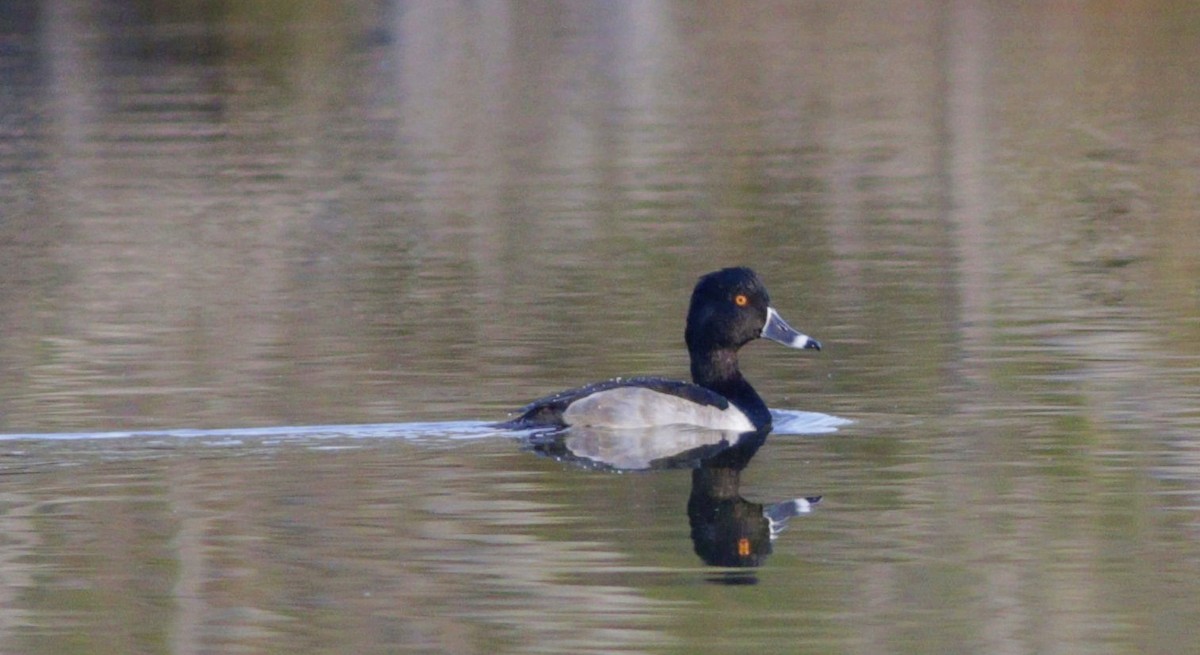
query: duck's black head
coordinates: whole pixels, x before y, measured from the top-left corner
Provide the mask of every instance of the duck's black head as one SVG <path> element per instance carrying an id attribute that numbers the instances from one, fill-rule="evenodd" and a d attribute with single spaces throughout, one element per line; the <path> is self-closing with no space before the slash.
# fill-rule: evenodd
<path id="1" fill-rule="evenodd" d="M 745 344 L 760 337 L 765 337 L 794 348 L 820 349 L 820 343 L 791 328 L 770 305 L 768 293 L 759 277 L 751 269 L 740 267 L 719 270 L 701 277 L 692 294 L 685 335 L 690 357 L 693 382 L 720 394 L 740 408 L 759 430 L 770 430 L 771 418 L 768 408 L 739 370 L 737 352 Z"/>
<path id="2" fill-rule="evenodd" d="M 694 357 L 698 354 L 719 351 L 733 352 L 754 339 L 765 337 L 793 348 L 820 349 L 819 342 L 800 333 L 789 326 L 770 305 L 770 299 L 764 284 L 753 270 L 742 266 L 720 270 L 700 277 L 693 291 L 686 324 L 685 338 L 689 351 Z"/>

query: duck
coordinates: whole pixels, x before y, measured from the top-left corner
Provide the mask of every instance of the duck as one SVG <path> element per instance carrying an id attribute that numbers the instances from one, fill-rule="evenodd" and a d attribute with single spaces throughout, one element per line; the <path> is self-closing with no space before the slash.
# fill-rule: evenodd
<path id="1" fill-rule="evenodd" d="M 579 427 L 621 430 L 654 428 L 666 426 L 686 426 L 744 434 L 771 431 L 772 416 L 766 404 L 739 370 L 738 350 L 761 337 L 795 349 L 821 350 L 821 343 L 791 327 L 772 306 L 766 286 L 756 272 L 747 267 L 729 267 L 700 276 L 691 295 L 684 334 L 690 360 L 691 382 L 658 377 L 616 378 L 566 390 L 535 400 L 517 411 L 515 417 L 496 426 L 505 429 L 558 429 Z"/>

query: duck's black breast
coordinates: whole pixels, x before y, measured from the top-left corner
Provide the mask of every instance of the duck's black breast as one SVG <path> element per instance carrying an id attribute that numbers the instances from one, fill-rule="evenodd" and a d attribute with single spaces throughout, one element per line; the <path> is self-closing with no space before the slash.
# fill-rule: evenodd
<path id="1" fill-rule="evenodd" d="M 756 428 L 742 411 L 722 395 L 699 385 L 665 378 L 640 377 L 624 379 L 614 379 L 564 391 L 535 401 L 520 410 L 521 415 L 499 426 L 510 430 L 541 427 L 561 427 L 572 425 L 619 428 L 638 428 L 674 424 L 696 425 L 736 431 L 748 431 Z"/>

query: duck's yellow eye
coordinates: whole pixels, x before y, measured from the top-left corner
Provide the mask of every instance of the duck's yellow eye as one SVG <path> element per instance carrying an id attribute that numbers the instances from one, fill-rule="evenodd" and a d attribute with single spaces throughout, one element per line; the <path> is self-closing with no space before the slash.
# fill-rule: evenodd
<path id="1" fill-rule="evenodd" d="M 734 302 L 737 306 L 742 307 L 746 306 L 749 301 L 747 296 L 743 294 L 739 294 L 734 297 Z"/>

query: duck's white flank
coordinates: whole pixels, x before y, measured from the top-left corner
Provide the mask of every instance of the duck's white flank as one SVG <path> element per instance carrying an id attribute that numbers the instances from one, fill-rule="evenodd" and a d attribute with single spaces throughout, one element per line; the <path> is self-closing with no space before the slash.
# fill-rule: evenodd
<path id="1" fill-rule="evenodd" d="M 589 395 L 574 402 L 563 412 L 563 420 L 569 425 L 617 428 L 642 428 L 669 425 L 690 425 L 741 433 L 755 430 L 754 425 L 742 411 L 732 404 L 723 410 L 713 406 L 700 404 L 680 397 L 640 387 L 618 387 Z"/>

